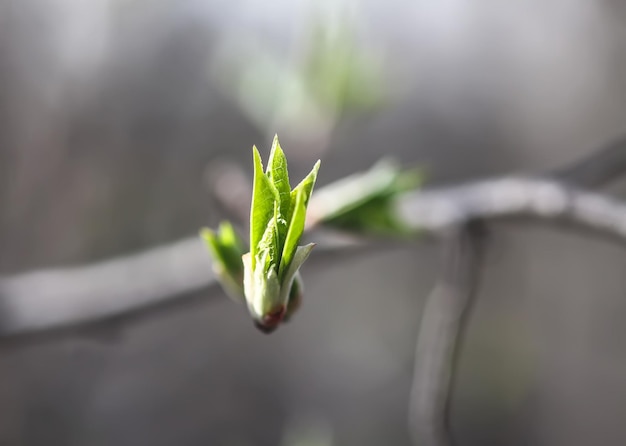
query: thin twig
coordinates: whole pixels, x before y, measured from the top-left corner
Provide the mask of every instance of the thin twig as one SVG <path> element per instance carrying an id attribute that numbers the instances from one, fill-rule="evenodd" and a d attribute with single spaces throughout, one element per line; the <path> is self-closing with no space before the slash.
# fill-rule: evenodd
<path id="1" fill-rule="evenodd" d="M 550 175 L 551 177 L 572 185 L 582 188 L 591 188 L 604 187 L 617 179 L 623 175 L 626 165 L 626 139 L 618 139 L 608 144 L 584 158 L 578 160 L 570 165 L 564 167 L 553 171 Z"/>
<path id="2" fill-rule="evenodd" d="M 507 177 L 499 179 L 483 181 L 456 187 L 406 194 L 397 201 L 397 212 L 403 222 L 416 230 L 437 233 L 463 224 L 472 220 L 490 220 L 520 218 L 527 218 L 564 224 L 580 229 L 592 231 L 622 240 L 626 239 L 626 207 L 622 202 L 598 193 L 572 188 L 557 181 L 537 178 Z"/>
<path id="3" fill-rule="evenodd" d="M 39 270 L 0 279 L 0 336 L 15 335 L 79 324 L 119 315 L 188 295 L 218 284 L 217 279 L 211 268 L 211 259 L 198 236 L 138 253 L 83 266 Z M 325 264 L 343 259 L 345 255 L 353 255 L 365 248 L 370 249 L 375 246 L 357 239 L 330 232 L 322 237 L 315 249 L 315 258 L 323 258 Z"/>
<path id="4" fill-rule="evenodd" d="M 417 340 L 414 371 L 410 398 L 409 423 L 415 445 L 432 446 L 448 446 L 452 444 L 449 426 L 449 398 L 456 356 L 462 329 L 477 287 L 478 274 L 481 264 L 483 242 L 480 227 L 475 224 L 467 224 L 451 231 L 444 237 L 441 273 L 436 285 L 431 294 L 425 302 Z"/>

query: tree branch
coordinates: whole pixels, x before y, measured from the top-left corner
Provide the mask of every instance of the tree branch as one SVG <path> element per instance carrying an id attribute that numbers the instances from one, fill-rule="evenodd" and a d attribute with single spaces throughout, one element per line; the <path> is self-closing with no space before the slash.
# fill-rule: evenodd
<path id="1" fill-rule="evenodd" d="M 17 335 L 89 322 L 126 313 L 188 295 L 218 284 L 208 252 L 199 237 L 191 237 L 186 239 L 139 253 L 115 258 L 105 261 L 83 266 L 38 270 L 0 279 L 0 336 Z M 328 231 L 317 245 L 315 258 L 323 258 L 326 263 L 331 264 L 370 246 L 357 239 Z"/>
<path id="2" fill-rule="evenodd" d="M 550 176 L 563 182 L 572 185 L 582 188 L 591 188 L 604 187 L 617 179 L 624 174 L 626 167 L 626 139 L 618 139 L 608 144 L 584 158 L 579 160 L 572 164 L 553 171 Z"/>
<path id="3" fill-rule="evenodd" d="M 598 193 L 573 188 L 556 181 L 537 178 L 506 177 L 499 179 L 482 181 L 456 187 L 406 194 L 396 202 L 398 214 L 404 223 L 417 231 L 438 233 L 473 220 L 490 220 L 526 218 L 563 224 L 580 229 L 595 232 L 624 241 L 626 237 L 626 207 L 621 202 Z"/>
<path id="4" fill-rule="evenodd" d="M 470 223 L 450 231 L 444 238 L 441 273 L 435 288 L 425 302 L 418 335 L 409 410 L 409 423 L 415 445 L 447 446 L 452 444 L 449 426 L 449 399 L 458 348 L 462 330 L 477 287 L 478 274 L 482 261 L 483 243 L 480 224 Z"/>
<path id="5" fill-rule="evenodd" d="M 621 237 L 624 232 L 626 217 L 612 201 L 604 197 L 566 189 L 565 184 L 577 184 L 581 187 L 595 187 L 607 184 L 624 172 L 626 165 L 626 141 L 621 139 L 570 166 L 554 171 L 552 177 L 560 180 L 563 184 L 553 182 L 511 178 L 500 180 L 499 185 L 488 182 L 479 183 L 465 188 L 459 193 L 432 193 L 421 201 L 405 198 L 403 212 L 417 226 L 433 227 L 458 225 L 444 241 L 444 258 L 441 275 L 436 286 L 425 302 L 418 335 L 409 411 L 409 424 L 415 445 L 449 446 L 454 444 L 449 420 L 452 388 L 463 333 L 476 291 L 484 241 L 480 233 L 475 230 L 477 222 L 466 224 L 473 218 L 487 219 L 501 217 L 525 208 L 528 215 L 582 222 L 597 231 Z M 430 216 L 425 223 L 423 216 Z"/>
<path id="6" fill-rule="evenodd" d="M 140 253 L 83 266 L 42 270 L 0 278 L 0 334 L 7 335 L 24 333 L 82 323 L 133 311 L 200 290 L 217 283 L 211 271 L 210 261 L 199 238 L 193 237 Z M 528 217 L 543 221 L 565 222 L 579 228 L 591 229 L 626 241 L 626 207 L 619 202 L 595 193 L 570 188 L 559 182 L 538 178 L 507 177 L 460 186 L 407 194 L 397 202 L 398 215 L 408 224 L 424 233 L 440 233 L 474 219 L 492 219 Z M 352 239 L 338 238 L 316 248 L 313 258 L 328 252 L 342 252 L 348 246 L 363 246 Z M 606 175 L 625 170 L 623 152 L 626 148 L 620 145 L 621 151 L 614 150 L 610 153 L 616 166 L 606 171 Z M 569 181 L 591 178 L 597 183 L 598 174 L 587 175 L 585 169 L 570 169 Z M 606 150 L 599 153 L 606 165 L 613 164 L 606 157 Z M 582 162 L 595 167 L 592 156 Z"/>

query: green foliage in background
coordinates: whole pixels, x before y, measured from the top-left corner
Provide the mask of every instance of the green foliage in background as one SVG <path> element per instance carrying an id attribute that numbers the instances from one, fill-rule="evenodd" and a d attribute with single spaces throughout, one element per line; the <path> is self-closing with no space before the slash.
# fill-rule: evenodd
<path id="1" fill-rule="evenodd" d="M 247 252 L 244 241 L 238 235 L 230 222 L 221 222 L 217 232 L 207 228 L 202 228 L 200 234 L 209 250 L 213 260 L 213 268 L 220 282 L 227 293 L 231 298 L 237 301 L 242 301 L 244 296 L 243 287 L 243 276 L 244 272 L 242 260 L 242 256 Z"/>
<path id="2" fill-rule="evenodd" d="M 357 111 L 373 109 L 382 102 L 383 96 L 381 68 L 372 55 L 357 44 L 353 29 L 346 23 L 340 23 L 334 27 L 330 26 L 320 19 L 312 23 L 309 43 L 301 72 L 302 81 L 312 97 L 325 109 L 339 114 L 348 111 Z"/>
<path id="3" fill-rule="evenodd" d="M 334 127 L 337 121 L 346 113 L 366 112 L 379 108 L 385 101 L 386 93 L 383 64 L 379 56 L 363 42 L 359 42 L 355 25 L 344 15 L 328 17 L 320 13 L 314 13 L 302 29 L 302 34 L 296 36 L 288 57 L 259 35 L 239 33 L 231 38 L 212 70 L 220 84 L 239 104 L 250 119 L 262 128 L 281 128 L 293 138 L 323 133 Z"/>
<path id="4" fill-rule="evenodd" d="M 333 226 L 343 230 L 366 234 L 390 236 L 399 236 L 414 235 L 414 231 L 404 225 L 395 213 L 394 202 L 401 194 L 416 189 L 423 183 L 423 172 L 418 169 L 410 169 L 404 170 L 389 160 L 381 160 L 367 171 L 355 174 L 338 181 L 317 192 L 312 208 L 322 208 L 320 222 L 328 226 Z"/>

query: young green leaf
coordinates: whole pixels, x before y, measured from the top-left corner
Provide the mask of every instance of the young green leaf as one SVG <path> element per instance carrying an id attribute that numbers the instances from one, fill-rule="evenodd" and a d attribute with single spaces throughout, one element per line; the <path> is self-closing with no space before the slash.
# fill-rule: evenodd
<path id="1" fill-rule="evenodd" d="M 274 267 L 279 264 L 278 237 L 278 203 L 274 201 L 274 213 L 272 217 L 268 222 L 261 240 L 258 245 L 257 250 L 257 261 L 261 258 L 265 258 L 264 268 L 266 272 L 270 267 Z"/>
<path id="2" fill-rule="evenodd" d="M 305 207 L 308 205 L 316 180 L 320 165 L 320 161 L 318 160 L 311 171 L 293 190 L 291 194 L 292 201 L 294 201 L 295 196 L 301 189 L 304 193 L 304 203 Z"/>
<path id="3" fill-rule="evenodd" d="M 217 233 L 205 227 L 199 232 L 213 257 L 213 269 L 228 295 L 235 300 L 240 301 L 244 300 L 243 279 L 244 269 L 241 257 L 245 250 L 244 245 L 229 222 L 222 222 L 219 227 Z"/>
<path id="4" fill-rule="evenodd" d="M 287 223 L 289 213 L 291 205 L 291 189 L 289 181 L 286 157 L 280 146 L 277 135 L 276 135 L 273 142 L 266 171 L 268 177 L 274 185 L 279 194 L 278 208 L 278 212 L 275 211 L 277 235 L 277 251 L 278 255 L 277 262 L 280 262 L 280 256 L 282 255 L 283 247 L 288 228 Z"/>
<path id="5" fill-rule="evenodd" d="M 285 242 L 279 269 L 279 276 L 284 277 L 285 272 L 289 267 L 292 260 L 295 254 L 296 248 L 304 229 L 304 225 L 306 216 L 306 208 L 304 204 L 304 194 L 301 189 L 296 195 L 295 203 L 290 222 L 290 224 Z"/>
<path id="6" fill-rule="evenodd" d="M 224 221 L 219 225 L 217 233 L 208 228 L 201 229 L 201 236 L 205 241 L 214 257 L 229 271 L 242 271 L 243 267 L 241 261 L 241 256 L 245 251 L 244 245 L 242 241 L 236 233 L 232 225 L 228 222 Z"/>
<path id="7" fill-rule="evenodd" d="M 266 231 L 268 224 L 274 215 L 274 210 L 275 202 L 279 200 L 279 194 L 274 185 L 264 173 L 260 155 L 256 146 L 253 149 L 254 173 L 253 192 L 251 204 L 250 230 L 251 263 L 253 270 L 255 267 L 260 243 Z"/>
<path id="8" fill-rule="evenodd" d="M 283 286 L 281 290 L 283 294 L 283 301 L 288 302 L 294 280 L 301 266 L 306 260 L 315 246 L 314 242 L 304 246 L 300 246 L 296 248 L 293 258 L 282 279 Z"/>
<path id="9" fill-rule="evenodd" d="M 289 181 L 287 161 L 283 151 L 279 143 L 277 135 L 276 135 L 273 141 L 267 166 L 266 173 L 278 191 L 281 204 L 281 212 L 284 216 L 286 213 L 282 205 L 288 205 L 290 201 L 289 197 L 291 189 Z"/>
<path id="10" fill-rule="evenodd" d="M 303 233 L 306 217 L 306 208 L 314 186 L 319 168 L 320 164 L 318 160 L 309 174 L 291 193 L 291 199 L 293 203 L 289 217 L 289 226 L 281 258 L 279 272 L 279 276 L 283 277 L 291 262 L 295 254 L 296 248 Z"/>

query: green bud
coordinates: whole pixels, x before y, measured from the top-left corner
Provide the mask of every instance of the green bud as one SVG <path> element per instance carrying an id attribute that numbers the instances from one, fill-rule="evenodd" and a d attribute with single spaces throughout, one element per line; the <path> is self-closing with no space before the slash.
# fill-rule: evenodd
<path id="1" fill-rule="evenodd" d="M 254 182 L 251 209 L 250 233 L 251 247 L 250 253 L 243 256 L 244 274 L 244 292 L 249 311 L 257 326 L 265 332 L 273 331 L 282 322 L 287 314 L 293 284 L 299 269 L 310 253 L 314 245 L 298 246 L 304 227 L 307 206 L 313 189 L 319 167 L 319 161 L 308 176 L 292 190 L 289 183 L 286 159 L 276 136 L 270 154 L 267 168 L 264 172 L 259 151 L 253 147 L 254 169 Z"/>
<path id="2" fill-rule="evenodd" d="M 204 228 L 200 231 L 200 235 L 211 253 L 213 260 L 213 269 L 222 286 L 226 292 L 232 299 L 240 302 L 244 300 L 243 277 L 244 273 L 244 269 L 242 261 L 242 256 L 245 251 L 243 240 L 238 236 L 233 227 L 229 222 L 222 222 L 216 232 L 208 228 Z"/>

